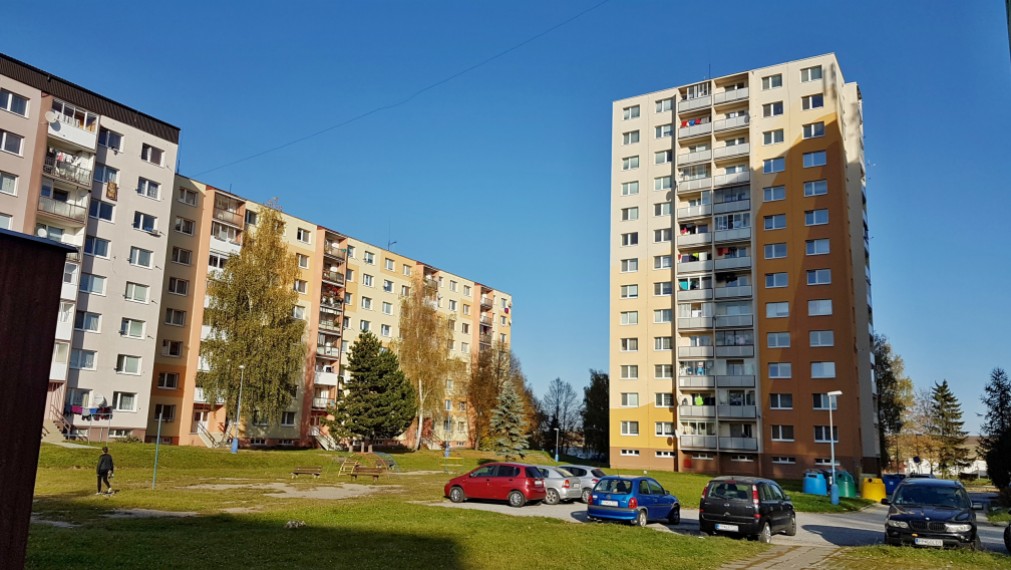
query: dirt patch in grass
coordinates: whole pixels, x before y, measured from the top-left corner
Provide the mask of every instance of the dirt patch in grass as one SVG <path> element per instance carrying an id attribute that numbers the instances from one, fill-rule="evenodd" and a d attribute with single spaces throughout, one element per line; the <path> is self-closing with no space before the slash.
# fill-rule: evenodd
<path id="1" fill-rule="evenodd" d="M 228 490 L 241 488 L 268 491 L 264 495 L 270 497 L 288 499 L 338 500 L 365 496 L 385 490 L 399 489 L 395 486 L 384 486 L 380 487 L 355 484 L 343 484 L 337 487 L 330 486 L 301 489 L 285 483 L 268 483 L 264 484 L 203 484 L 187 486 L 181 489 L 220 490 Z"/>
<path id="2" fill-rule="evenodd" d="M 31 518 L 31 524 L 38 524 L 60 528 L 76 528 L 80 526 L 80 525 L 72 523 L 65 521 L 42 519 L 37 517 L 34 514 Z"/>
<path id="3" fill-rule="evenodd" d="M 109 518 L 130 518 L 134 519 L 141 518 L 158 518 L 171 517 L 175 518 L 196 517 L 198 513 L 189 511 L 183 512 L 155 510 L 153 509 L 120 509 L 114 510 L 101 516 Z"/>

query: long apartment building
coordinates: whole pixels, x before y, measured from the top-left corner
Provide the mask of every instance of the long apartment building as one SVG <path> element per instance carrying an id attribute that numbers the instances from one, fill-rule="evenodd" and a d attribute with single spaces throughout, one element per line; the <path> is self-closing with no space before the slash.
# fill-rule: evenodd
<path id="1" fill-rule="evenodd" d="M 861 94 L 856 83 L 846 83 L 834 53 L 710 79 L 617 101 L 613 104 L 610 287 L 610 457 L 614 467 L 743 474 L 798 478 L 806 469 L 829 467 L 833 437 L 837 464 L 853 472 L 876 471 L 878 454 L 875 391 L 870 346 L 872 323 Z M 829 407 L 834 405 L 834 421 L 830 430 Z"/>
<path id="2" fill-rule="evenodd" d="M 69 436 L 97 439 L 133 437 L 153 441 L 160 426 L 164 442 L 210 446 L 223 444 L 226 415 L 220 402 L 208 402 L 197 382 L 200 343 L 210 332 L 202 323 L 208 281 L 241 248 L 245 234 L 255 228 L 262 205 L 174 173 L 180 129 L 0 53 L 0 228 L 43 236 L 79 248 L 67 258 L 49 386 L 46 418 Z M 479 350 L 511 341 L 512 298 L 506 293 L 305 220 L 284 214 L 286 247 L 297 256 L 302 276 L 291 286 L 300 294 L 292 316 L 307 320 L 305 375 L 294 400 L 277 425 L 243 425 L 241 442 L 250 445 L 330 445 L 334 443 L 319 423 L 345 383 L 348 347 L 362 330 L 370 330 L 387 343 L 397 338 L 401 298 L 424 279 L 438 286 L 436 305 L 453 325 L 452 355 L 469 363 Z M 447 378 L 447 402 L 433 429 L 435 439 L 467 446 L 469 410 L 460 385 Z"/>
<path id="3" fill-rule="evenodd" d="M 150 394 L 148 385 L 158 343 L 154 336 L 161 308 L 159 301 L 166 258 L 166 232 L 171 210 L 179 129 L 31 66 L 0 54 L 0 227 L 40 236 L 77 247 L 78 251 L 66 260 L 47 405 L 47 418 L 63 420 L 64 414 L 80 429 L 103 430 L 105 436 L 125 436 L 146 429 Z"/>

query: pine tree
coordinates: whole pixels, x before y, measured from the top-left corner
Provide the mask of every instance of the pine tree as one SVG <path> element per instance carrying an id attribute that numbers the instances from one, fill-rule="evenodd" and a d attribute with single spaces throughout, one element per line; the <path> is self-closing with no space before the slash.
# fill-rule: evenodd
<path id="1" fill-rule="evenodd" d="M 260 211 L 255 231 L 247 230 L 240 253 L 229 257 L 224 269 L 209 279 L 207 294 L 210 302 L 204 313 L 204 321 L 210 328 L 210 337 L 201 342 L 200 355 L 210 369 L 198 373 L 198 384 L 204 389 L 208 402 L 223 399 L 229 412 L 236 409 L 240 381 L 242 385 L 242 414 L 247 417 L 254 416 L 277 423 L 282 412 L 288 408 L 302 381 L 306 360 L 305 321 L 292 316 L 298 298 L 293 286 L 299 275 L 296 254 L 287 250 L 282 239 L 283 222 L 273 203 Z"/>
<path id="2" fill-rule="evenodd" d="M 982 401 L 986 405 L 987 411 L 981 429 L 979 448 L 980 455 L 985 458 L 990 479 L 998 489 L 1005 489 L 1011 482 L 1011 383 L 1006 372 L 1000 368 L 994 368 L 991 373 Z"/>
<path id="3" fill-rule="evenodd" d="M 474 449 L 491 449 L 493 445 L 493 438 L 490 432 L 491 416 L 498 405 L 503 386 L 510 381 L 522 386 L 524 382 L 519 361 L 511 352 L 508 346 L 495 341 L 490 348 L 480 350 L 472 365 L 470 378 L 466 387 L 466 395 L 471 411 L 469 433 Z M 527 424 L 534 427 L 538 422 L 532 417 L 536 410 L 528 410 Z"/>
<path id="4" fill-rule="evenodd" d="M 582 417 L 585 447 L 597 457 L 606 459 L 609 449 L 609 378 L 607 374 L 601 371 L 590 370 L 591 378 L 590 385 L 584 388 L 584 399 Z"/>
<path id="5" fill-rule="evenodd" d="M 930 430 L 940 444 L 937 453 L 939 470 L 944 475 L 948 475 L 950 469 L 963 467 L 969 464 L 968 458 L 969 450 L 964 447 L 967 434 L 963 429 L 962 411 L 960 403 L 951 391 L 948 382 L 944 380 L 940 383 L 935 383 L 931 391 Z"/>
<path id="6" fill-rule="evenodd" d="M 325 421 L 332 432 L 342 437 L 363 439 L 371 442 L 376 440 L 391 439 L 403 433 L 410 425 L 416 411 L 417 400 L 415 392 L 400 369 L 396 355 L 383 347 L 381 341 L 371 332 L 365 331 L 351 346 L 347 364 L 351 375 L 345 390 L 330 410 L 333 419 Z"/>
<path id="7" fill-rule="evenodd" d="M 872 351 L 875 357 L 874 372 L 878 393 L 878 410 L 880 458 L 882 466 L 889 466 L 893 460 L 901 460 L 898 435 L 902 433 L 907 414 L 913 406 L 913 385 L 911 380 L 904 375 L 904 364 L 901 356 L 894 354 L 890 344 L 885 336 L 876 334 L 872 338 Z M 888 442 L 893 442 L 895 447 L 894 456 L 890 453 Z"/>
<path id="8" fill-rule="evenodd" d="M 524 430 L 525 421 L 525 411 L 523 403 L 512 382 L 506 382 L 503 386 L 498 406 L 493 412 L 490 423 L 490 430 L 493 435 L 494 449 L 497 453 L 504 456 L 506 460 L 513 460 L 523 457 L 527 447 L 527 435 Z"/>

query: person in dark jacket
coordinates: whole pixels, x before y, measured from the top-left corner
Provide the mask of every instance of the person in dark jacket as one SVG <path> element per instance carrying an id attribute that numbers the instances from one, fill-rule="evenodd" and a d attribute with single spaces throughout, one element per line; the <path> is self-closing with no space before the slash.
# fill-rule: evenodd
<path id="1" fill-rule="evenodd" d="M 97 467 L 97 474 L 98 478 L 97 485 L 97 494 L 102 494 L 102 483 L 104 482 L 110 495 L 113 491 L 108 477 L 114 473 L 114 465 L 112 456 L 108 453 L 108 447 L 102 447 L 103 452 L 99 459 Z"/>

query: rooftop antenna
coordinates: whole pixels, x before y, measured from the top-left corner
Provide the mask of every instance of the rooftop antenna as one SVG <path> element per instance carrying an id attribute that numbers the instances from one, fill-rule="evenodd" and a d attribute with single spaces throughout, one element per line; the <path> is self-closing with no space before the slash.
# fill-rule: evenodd
<path id="1" fill-rule="evenodd" d="M 389 221 L 388 224 L 388 239 L 387 248 L 385 248 L 389 251 L 392 251 L 392 245 L 396 244 L 398 242 L 396 241 L 391 239 L 391 225 Z"/>

